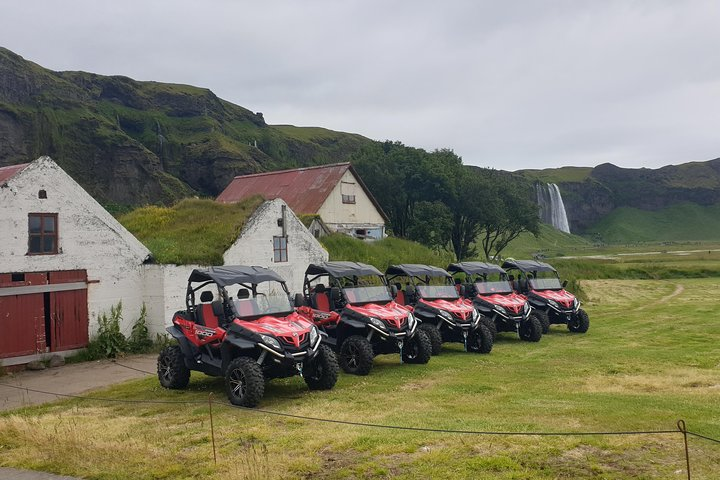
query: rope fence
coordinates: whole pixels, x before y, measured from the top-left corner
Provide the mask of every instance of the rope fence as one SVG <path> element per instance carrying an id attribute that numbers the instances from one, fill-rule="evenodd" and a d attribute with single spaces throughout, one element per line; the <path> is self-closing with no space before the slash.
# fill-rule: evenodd
<path id="1" fill-rule="evenodd" d="M 53 392 L 4 383 L 0 383 L 0 386 L 41 394 L 71 399 L 109 403 L 161 405 L 208 405 L 209 409 L 211 437 L 214 461 L 217 465 L 217 458 L 213 417 L 213 406 L 229 407 L 256 414 L 262 414 L 313 422 L 378 429 L 395 430 L 414 432 L 437 433 L 482 436 L 519 436 L 568 437 L 603 436 L 676 435 L 683 435 L 684 451 L 684 456 L 686 463 L 687 478 L 691 479 L 691 468 L 689 451 L 688 436 L 693 437 L 720 445 L 720 439 L 718 439 L 687 430 L 685 420 L 678 420 L 675 429 L 613 431 L 563 431 L 557 432 L 539 431 L 533 432 L 523 431 L 466 430 L 392 425 L 351 421 L 300 415 L 257 408 L 251 408 L 234 405 L 228 402 L 213 400 L 213 393 L 208 394 L 208 400 L 186 400 L 176 401 L 172 400 L 130 399 L 99 397 Z M 119 366 L 154 376 L 156 372 L 150 372 L 115 362 Z"/>

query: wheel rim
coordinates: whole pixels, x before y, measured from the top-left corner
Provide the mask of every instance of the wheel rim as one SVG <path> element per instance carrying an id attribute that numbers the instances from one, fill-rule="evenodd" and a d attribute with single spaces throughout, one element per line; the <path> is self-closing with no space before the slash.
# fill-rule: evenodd
<path id="1" fill-rule="evenodd" d="M 314 372 L 308 377 L 314 380 L 318 380 L 322 377 L 323 373 L 323 368 L 322 363 L 319 359 L 314 367 Z"/>
<path id="2" fill-rule="evenodd" d="M 159 369 L 160 369 L 160 373 L 163 379 L 170 380 L 172 375 L 171 370 L 172 365 L 170 360 L 167 356 L 163 356 Z"/>
<path id="3" fill-rule="evenodd" d="M 415 342 L 414 341 L 407 353 L 406 356 L 409 359 L 416 359 L 419 354 L 419 347 L 417 343 Z"/>
<path id="4" fill-rule="evenodd" d="M 357 356 L 358 358 L 359 349 L 353 344 L 349 344 L 347 347 L 347 352 L 345 357 L 347 365 L 351 370 L 357 368 L 359 362 Z"/>
<path id="5" fill-rule="evenodd" d="M 245 396 L 247 388 L 245 376 L 241 369 L 236 369 L 231 372 L 230 377 L 230 389 L 232 394 L 238 398 L 242 398 Z"/>

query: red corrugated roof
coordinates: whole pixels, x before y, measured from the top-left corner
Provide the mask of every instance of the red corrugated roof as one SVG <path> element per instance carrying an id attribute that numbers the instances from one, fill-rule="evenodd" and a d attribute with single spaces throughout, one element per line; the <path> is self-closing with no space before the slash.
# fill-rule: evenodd
<path id="1" fill-rule="evenodd" d="M 355 177 L 378 211 L 385 221 L 389 221 L 387 216 L 349 162 L 335 164 L 247 175 L 235 177 L 225 190 L 217 197 L 217 201 L 224 203 L 232 203 L 241 201 L 254 195 L 260 195 L 267 200 L 279 198 L 285 201 L 296 214 L 316 214 L 331 192 L 340 181 L 343 175 L 349 170 Z"/>
<path id="2" fill-rule="evenodd" d="M 0 167 L 0 183 L 3 183 L 11 178 L 21 171 L 30 164 L 25 162 L 25 164 L 13 165 L 4 167 Z"/>
<path id="3" fill-rule="evenodd" d="M 344 174 L 350 167 L 349 162 L 330 165 L 263 173 L 235 177 L 225 190 L 218 196 L 217 201 L 225 203 L 234 203 L 254 195 L 260 195 L 268 200 L 278 198 L 283 199 L 296 214 L 313 214 L 317 212 Z"/>

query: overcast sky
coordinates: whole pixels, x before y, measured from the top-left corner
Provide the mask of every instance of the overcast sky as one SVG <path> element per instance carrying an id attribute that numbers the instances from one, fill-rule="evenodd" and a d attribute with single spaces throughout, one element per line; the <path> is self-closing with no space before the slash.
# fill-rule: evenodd
<path id="1" fill-rule="evenodd" d="M 419 1 L 333 0 L 259 1 L 0 0 L 0 44 L 45 67 L 57 70 L 80 70 L 207 87 L 224 99 L 262 113 L 268 123 L 316 126 L 356 133 L 378 140 L 390 139 L 426 149 L 451 148 L 467 163 L 510 170 L 570 165 L 589 166 L 609 162 L 628 167 L 652 167 L 720 157 L 720 1 L 696 1 L 577 1 Z"/>

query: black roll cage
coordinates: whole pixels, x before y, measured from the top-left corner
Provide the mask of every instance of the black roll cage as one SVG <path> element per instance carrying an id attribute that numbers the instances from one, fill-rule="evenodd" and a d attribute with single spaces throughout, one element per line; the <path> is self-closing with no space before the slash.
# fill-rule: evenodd
<path id="1" fill-rule="evenodd" d="M 196 292 L 213 283 L 217 288 L 220 299 L 223 305 L 223 309 L 227 314 L 231 310 L 229 297 L 227 293 L 226 287 L 231 285 L 220 286 L 215 280 L 206 280 L 201 282 L 195 287 L 192 285 L 199 282 L 188 281 L 188 285 L 186 295 L 186 305 L 188 313 L 194 313 L 197 307 L 196 298 Z M 238 282 L 232 285 L 238 285 L 249 290 L 254 298 L 258 295 L 257 289 L 258 285 L 274 281 L 280 284 L 284 292 L 289 296 L 290 294 L 285 282 L 276 280 L 268 280 L 258 283 L 252 283 Z"/>

